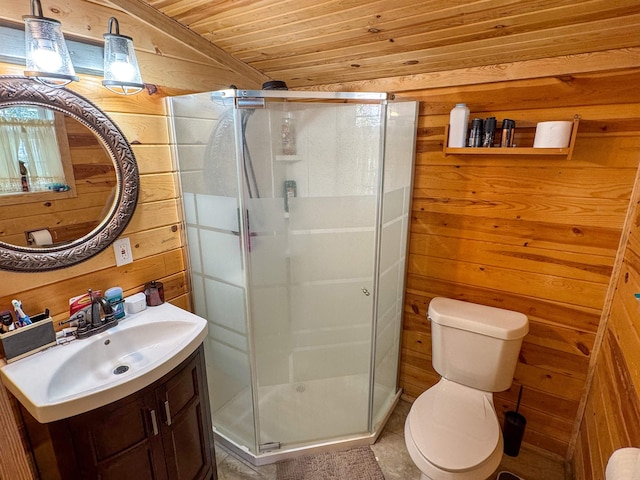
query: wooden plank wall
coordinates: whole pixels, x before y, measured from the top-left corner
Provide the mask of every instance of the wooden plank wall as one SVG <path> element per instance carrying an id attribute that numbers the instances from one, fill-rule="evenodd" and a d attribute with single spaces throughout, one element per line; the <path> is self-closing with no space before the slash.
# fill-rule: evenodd
<path id="1" fill-rule="evenodd" d="M 121 267 L 116 267 L 113 249 L 109 248 L 88 261 L 66 269 L 51 272 L 35 273 L 2 272 L 3 287 L 0 293 L 0 308 L 9 309 L 13 298 L 19 298 L 28 313 L 38 313 L 48 307 L 55 321 L 68 318 L 68 298 L 85 292 L 87 288 L 104 290 L 115 285 L 121 286 L 127 295 L 140 291 L 145 282 L 155 279 L 164 281 L 166 298 L 178 301 L 183 305 L 188 305 L 186 297 L 187 291 L 183 260 L 177 196 L 169 142 L 169 133 L 163 96 L 143 94 L 134 101 L 123 99 L 119 107 L 110 109 L 107 113 L 119 126 L 131 144 L 140 169 L 140 197 L 133 219 L 121 236 L 130 238 L 133 251 L 134 263 Z M 90 87 L 98 88 L 99 79 L 82 77 L 83 91 Z M 0 72 L 14 71 L 16 66 L 4 66 Z"/>
<path id="2" fill-rule="evenodd" d="M 55 322 L 69 318 L 68 299 L 84 292 L 89 288 L 104 290 L 115 285 L 122 286 L 126 296 L 141 291 L 145 283 L 154 279 L 164 282 L 165 294 L 168 301 L 184 308 L 189 308 L 189 294 L 182 248 L 181 231 L 178 214 L 178 202 L 169 142 L 169 135 L 164 101 L 161 95 L 151 96 L 144 94 L 134 100 L 122 99 L 118 107 L 111 101 L 110 109 L 107 113 L 119 126 L 133 147 L 140 170 L 140 197 L 133 219 L 121 236 L 130 238 L 135 262 L 121 267 L 116 267 L 113 249 L 109 248 L 90 260 L 62 270 L 38 273 L 1 272 L 0 309 L 10 309 L 13 297 L 22 300 L 26 313 L 33 314 L 49 309 Z M 82 94 L 90 98 L 93 88 L 102 95 L 99 79 L 82 76 Z M 19 74 L 15 66 L 0 64 L 0 74 Z M 99 98 L 93 99 L 98 106 L 102 106 Z M 10 468 L 11 475 L 22 475 Z M 6 478 L 29 478 L 22 476 L 7 476 Z"/>
<path id="3" fill-rule="evenodd" d="M 401 366 L 401 385 L 407 397 L 414 399 L 438 380 L 431 366 L 429 325 L 426 319 L 427 305 L 434 296 L 444 296 L 523 312 L 530 318 L 530 332 L 525 339 L 511 390 L 494 395 L 501 421 L 504 412 L 514 408 L 519 386 L 523 386 L 521 411 L 528 419 L 524 442 L 565 458 L 582 401 L 592 353 L 638 165 L 640 103 L 633 86 L 640 80 L 640 69 L 628 71 L 543 78 L 465 86 L 396 92 L 397 97 L 421 100 L 412 216 Z M 474 116 L 508 118 L 518 121 L 571 120 L 576 113 L 582 117 L 572 160 L 554 157 L 519 157 L 444 156 L 441 149 L 449 111 L 456 102 L 466 102 Z"/>
<path id="4" fill-rule="evenodd" d="M 102 87 L 100 78 L 81 75 L 81 81 L 70 84 L 69 88 L 86 97 L 107 113 L 123 132 L 132 146 L 140 171 L 140 192 L 138 205 L 134 217 L 122 236 L 130 238 L 133 249 L 134 263 L 116 268 L 113 250 L 108 249 L 88 261 L 67 269 L 45 273 L 23 273 L 1 272 L 0 309 L 10 308 L 12 298 L 20 298 L 28 312 L 36 312 L 49 308 L 55 320 L 66 318 L 68 310 L 68 298 L 83 292 L 88 288 L 104 289 L 114 285 L 121 285 L 127 295 L 141 290 L 145 282 L 153 279 L 165 281 L 165 296 L 183 306 L 189 304 L 180 227 L 176 175 L 172 161 L 169 122 L 164 98 L 168 96 L 227 88 L 231 82 L 249 88 L 256 88 L 259 75 L 250 79 L 237 73 L 224 64 L 224 54 L 217 55 L 216 59 L 176 40 L 166 32 L 108 6 L 79 0 L 67 0 L 63 9 L 53 7 L 45 13 L 61 20 L 64 33 L 95 42 L 102 42 L 102 34 L 111 15 L 120 17 L 120 27 L 133 37 L 141 70 L 148 88 L 138 95 L 125 97 L 114 94 Z M 0 20 L 20 25 L 28 7 L 20 0 L 6 0 L 0 13 Z M 24 66 L 0 63 L 0 75 L 22 75 Z"/>
<path id="5" fill-rule="evenodd" d="M 629 234 L 624 252 L 622 266 L 613 298 L 610 317 L 603 331 L 601 348 L 598 355 L 582 421 L 577 435 L 573 457 L 571 462 L 576 480 L 603 480 L 607 462 L 614 450 L 628 446 L 640 447 L 640 321 L 640 304 L 634 295 L 640 292 L 640 211 L 638 207 L 640 199 L 640 189 L 637 189 L 632 200 L 632 208 L 627 227 Z"/>
<path id="6" fill-rule="evenodd" d="M 144 82 L 178 90 L 206 91 L 228 88 L 231 83 L 243 88 L 257 88 L 265 80 L 264 75 L 248 67 L 229 55 L 205 41 L 195 42 L 190 37 L 188 29 L 180 29 L 160 13 L 141 8 L 144 3 L 125 0 L 118 0 L 127 4 L 128 10 L 137 11 L 138 17 L 127 14 L 115 7 L 119 3 L 106 0 L 65 0 L 63 4 L 53 2 L 43 5 L 43 16 L 61 20 L 64 35 L 96 44 L 103 44 L 103 35 L 107 30 L 109 17 L 118 17 L 121 34 L 133 37 L 138 62 Z M 0 22 L 6 22 L 22 28 L 24 24 L 22 16 L 29 14 L 29 3 L 22 0 L 3 0 L 0 12 Z M 110 111 L 109 105 L 121 103 L 116 94 L 98 94 L 106 101 L 100 105 L 105 111 Z M 172 34 L 180 35 L 186 42 L 177 41 Z M 128 101 L 137 104 L 139 95 Z M 242 68 L 244 75 L 237 73 Z M 95 95 L 88 95 L 93 100 Z"/>
<path id="7" fill-rule="evenodd" d="M 13 297 L 22 300 L 25 310 L 31 314 L 49 308 L 55 321 L 68 318 L 68 298 L 85 292 L 87 288 L 104 289 L 119 284 L 128 295 L 142 290 L 144 283 L 154 279 L 164 281 L 165 299 L 183 308 L 189 308 L 190 304 L 179 212 L 176 173 L 172 162 L 169 124 L 164 97 L 171 95 L 226 88 L 233 83 L 246 88 L 258 88 L 260 76 L 250 78 L 239 74 L 223 63 L 224 54 L 215 59 L 177 41 L 166 32 L 148 25 L 115 9 L 82 0 L 66 0 L 63 6 L 45 9 L 45 15 L 61 19 L 64 33 L 100 43 L 110 16 L 118 16 L 123 33 L 133 36 L 144 81 L 150 83 L 149 88 L 134 97 L 121 97 L 102 88 L 99 78 L 81 74 L 81 81 L 68 87 L 88 98 L 109 115 L 121 129 L 131 144 L 140 170 L 139 202 L 133 218 L 121 237 L 130 237 L 134 260 L 132 264 L 116 267 L 113 249 L 109 248 L 90 260 L 66 269 L 43 273 L 17 273 L 0 271 L 0 310 L 10 308 Z M 12 454 L 0 456 L 0 478 L 18 480 L 35 478 L 22 446 L 5 392 L 0 391 L 0 438 L 5 439 L 5 449 Z M 28 13 L 29 5 L 22 0 L 5 0 L 0 13 L 0 20 L 22 25 L 22 16 Z M 0 63 L 0 75 L 22 75 L 23 66 Z"/>
<path id="8" fill-rule="evenodd" d="M 637 96 L 640 68 L 570 75 L 566 70 L 586 60 L 562 58 L 556 62 L 515 65 L 508 71 L 533 80 L 497 81 L 449 88 L 441 84 L 460 77 L 458 73 L 363 83 L 364 90 L 394 90 L 399 98 L 421 100 L 400 386 L 414 398 L 438 380 L 430 365 L 430 337 L 425 315 L 429 299 L 441 295 L 522 311 L 531 319 L 531 331 L 524 344 L 513 388 L 495 397 L 500 414 L 514 406 L 518 385 L 524 385 L 522 413 L 529 419 L 524 441 L 565 458 L 580 408 L 601 314 L 638 165 L 640 103 Z M 171 161 L 169 132 L 163 96 L 185 92 L 214 90 L 235 83 L 248 89 L 256 85 L 149 26 L 128 17 L 120 18 L 123 32 L 134 35 L 145 80 L 158 85 L 158 94 L 121 98 L 104 90 L 97 79 L 85 76 L 71 88 L 91 99 L 117 122 L 133 146 L 141 171 L 140 205 L 124 235 L 131 239 L 135 262 L 118 268 L 111 249 L 80 265 L 56 272 L 29 274 L 1 272 L 0 305 L 6 308 L 12 298 L 20 298 L 30 312 L 49 307 L 57 320 L 66 317 L 67 298 L 87 289 L 121 285 L 127 294 L 139 291 L 146 280 L 164 280 L 166 296 L 175 304 L 188 307 L 175 174 Z M 620 285 L 611 320 L 596 367 L 573 461 L 577 479 L 598 478 L 612 448 L 638 442 L 638 333 L 633 321 L 636 306 L 628 294 L 635 291 L 640 251 L 634 235 L 626 258 L 627 284 Z M 451 106 L 465 100 L 475 115 L 533 121 L 582 117 L 574 159 L 515 157 L 502 158 L 442 156 L 443 133 Z M 65 31 L 99 40 L 109 16 L 120 13 L 94 2 L 66 0 L 63 21 Z M 30 478 L 23 465 L 11 464 L 18 455 L 0 457 L 1 478 Z M 26 9 L 22 0 L 6 0 L 0 18 L 20 23 Z M 0 437 L 14 438 L 13 421 L 0 394 Z M 464 73 L 506 78 L 503 68 Z M 23 68 L 0 63 L 0 74 L 20 74 Z M 565 69 L 565 75 L 535 78 L 543 73 Z M 628 395 L 629 402 L 615 402 L 612 392 Z M 625 50 L 612 58 L 636 62 Z M 358 90 L 344 84 L 341 90 Z"/>

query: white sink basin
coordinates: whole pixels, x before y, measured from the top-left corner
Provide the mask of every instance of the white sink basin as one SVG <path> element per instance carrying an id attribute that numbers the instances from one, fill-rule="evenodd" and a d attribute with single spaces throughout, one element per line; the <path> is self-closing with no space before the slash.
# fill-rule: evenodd
<path id="1" fill-rule="evenodd" d="M 189 356 L 202 342 L 207 334 L 207 320 L 165 302 L 159 306 L 146 308 L 143 312 L 125 317 L 116 327 L 91 337 L 56 346 L 2 367 L 0 373 L 3 383 L 38 421 L 46 423 L 80 414 L 118 400 L 143 388 L 164 376 Z"/>

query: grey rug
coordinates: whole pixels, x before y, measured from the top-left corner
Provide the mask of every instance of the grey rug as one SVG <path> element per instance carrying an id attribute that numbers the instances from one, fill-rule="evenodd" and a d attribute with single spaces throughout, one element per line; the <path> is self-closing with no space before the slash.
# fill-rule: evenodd
<path id="1" fill-rule="evenodd" d="M 365 446 L 341 451 L 326 453 L 278 462 L 276 478 L 278 480 L 384 480 L 384 476 L 380 468 L 373 452 L 369 447 Z"/>

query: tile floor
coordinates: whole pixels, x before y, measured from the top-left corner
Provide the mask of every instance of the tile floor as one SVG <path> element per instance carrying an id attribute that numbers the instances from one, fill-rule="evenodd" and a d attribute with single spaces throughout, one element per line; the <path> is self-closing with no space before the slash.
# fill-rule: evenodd
<path id="1" fill-rule="evenodd" d="M 377 442 L 371 446 L 378 460 L 386 480 L 419 480 L 420 473 L 411 460 L 406 450 L 403 433 L 404 422 L 411 405 L 409 402 L 401 400 L 392 414 Z M 516 458 L 505 456 L 497 472 L 504 470 L 509 471 L 527 480 L 565 480 L 564 468 L 561 461 L 547 456 L 537 451 L 523 447 Z M 275 464 L 256 467 L 249 464 L 240 459 L 216 442 L 216 454 L 219 480 L 276 480 L 276 468 Z"/>

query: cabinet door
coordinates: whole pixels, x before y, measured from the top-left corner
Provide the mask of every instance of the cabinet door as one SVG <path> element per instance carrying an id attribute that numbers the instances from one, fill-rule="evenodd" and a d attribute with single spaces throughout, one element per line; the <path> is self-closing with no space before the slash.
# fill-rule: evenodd
<path id="1" fill-rule="evenodd" d="M 159 428 L 154 428 L 153 415 L 157 418 L 156 425 L 160 420 L 156 408 L 154 392 L 141 393 L 68 420 L 80 473 L 79 478 L 86 479 L 117 480 L 129 479 L 144 480 L 167 480 L 167 473 L 163 459 L 163 446 Z"/>
<path id="2" fill-rule="evenodd" d="M 189 361 L 187 365 L 157 390 L 158 406 L 162 413 L 162 435 L 169 478 L 173 480 L 199 480 L 217 477 L 215 471 L 211 464 L 215 465 L 212 436 L 213 434 L 209 411 L 203 351 L 201 347 L 198 354 Z"/>

